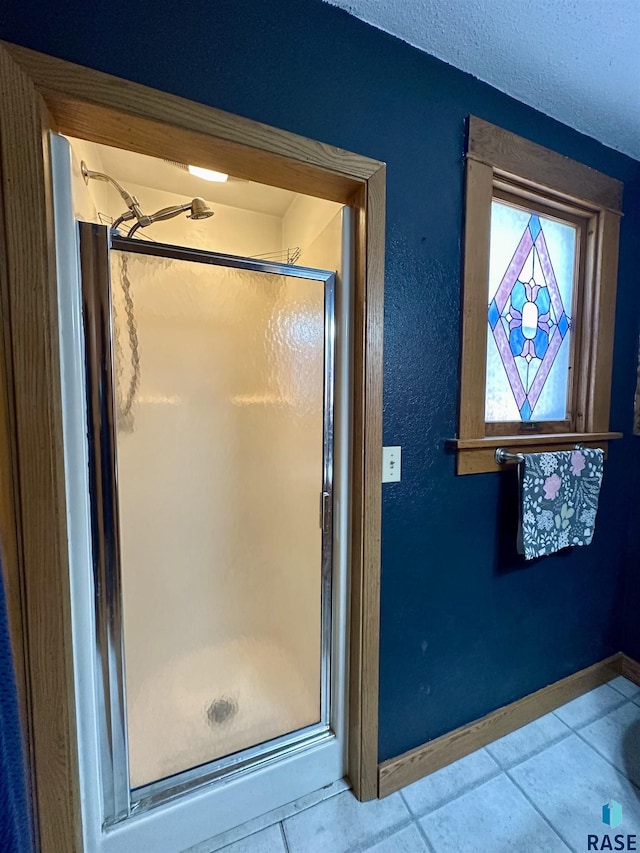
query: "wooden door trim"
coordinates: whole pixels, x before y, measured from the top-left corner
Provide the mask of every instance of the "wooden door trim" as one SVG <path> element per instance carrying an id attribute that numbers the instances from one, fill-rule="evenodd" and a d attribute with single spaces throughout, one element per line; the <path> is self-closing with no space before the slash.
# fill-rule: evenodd
<path id="1" fill-rule="evenodd" d="M 49 163 L 43 132 L 50 121 L 43 98 L 33 83 L 6 51 L 0 48 L 0 153 L 2 169 L 2 219 L 5 262 L 0 267 L 5 347 L 3 373 L 13 384 L 7 389 L 12 406 L 4 411 L 11 419 L 9 433 L 14 473 L 13 529 L 18 546 L 5 569 L 20 593 L 20 608 L 10 624 L 14 656 L 23 655 L 15 670 L 25 673 L 26 685 L 21 694 L 30 762 L 33 818 L 41 851 L 80 850 L 80 804 L 75 726 L 63 446 L 56 287 Z"/>
<path id="2" fill-rule="evenodd" d="M 361 800 L 377 797 L 377 776 L 382 404 L 382 329 L 384 285 L 385 167 L 381 162 L 20 47 L 0 42 L 3 91 L 7 93 L 0 122 L 8 276 L 0 273 L 2 296 L 12 308 L 4 328 L 10 342 L 6 368 L 13 377 L 16 415 L 12 427 L 12 451 L 17 462 L 15 529 L 24 549 L 13 558 L 15 575 L 25 590 L 19 636 L 14 628 L 14 649 L 24 647 L 28 687 L 32 697 L 26 710 L 35 770 L 35 807 L 39 817 L 40 846 L 43 853 L 82 850 L 71 636 L 56 284 L 48 162 L 42 134 L 49 129 L 160 157 L 217 168 L 248 179 L 348 204 L 356 209 L 356 254 L 355 267 L 352 516 L 348 769 L 354 791 Z"/>
<path id="3" fill-rule="evenodd" d="M 381 162 L 179 97 L 7 43 L 1 43 L 32 81 L 45 100 L 61 132 L 136 151 L 183 162 L 187 154 L 194 165 L 228 169 L 236 176 L 301 192 L 309 192 L 311 185 L 314 195 L 344 203 L 381 168 Z"/>

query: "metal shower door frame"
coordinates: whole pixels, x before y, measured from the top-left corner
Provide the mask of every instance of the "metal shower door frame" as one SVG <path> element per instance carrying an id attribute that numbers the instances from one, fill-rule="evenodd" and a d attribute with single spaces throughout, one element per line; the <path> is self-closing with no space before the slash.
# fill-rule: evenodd
<path id="1" fill-rule="evenodd" d="M 333 468 L 335 356 L 335 275 L 331 272 L 131 239 L 111 233 L 107 226 L 79 222 L 89 448 L 89 471 L 95 619 L 95 651 L 98 676 L 100 760 L 103 798 L 103 827 L 108 827 L 183 794 L 308 749 L 335 737 L 332 727 L 331 685 L 333 536 Z M 119 516 L 117 477 L 117 445 L 114 384 L 113 323 L 110 266 L 111 249 L 140 254 L 318 281 L 324 284 L 323 486 L 319 497 L 322 534 L 321 567 L 321 657 L 320 722 L 135 789 L 130 788 L 129 779 Z"/>

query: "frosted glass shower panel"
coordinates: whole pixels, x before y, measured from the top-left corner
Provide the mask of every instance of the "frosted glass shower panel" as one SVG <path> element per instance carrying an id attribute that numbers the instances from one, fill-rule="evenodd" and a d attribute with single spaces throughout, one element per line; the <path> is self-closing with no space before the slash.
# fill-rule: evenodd
<path id="1" fill-rule="evenodd" d="M 320 721 L 322 542 L 318 508 L 324 473 L 325 282 L 121 251 L 112 251 L 113 337 L 117 434 L 117 466 L 130 781 L 134 788 L 243 750 Z"/>

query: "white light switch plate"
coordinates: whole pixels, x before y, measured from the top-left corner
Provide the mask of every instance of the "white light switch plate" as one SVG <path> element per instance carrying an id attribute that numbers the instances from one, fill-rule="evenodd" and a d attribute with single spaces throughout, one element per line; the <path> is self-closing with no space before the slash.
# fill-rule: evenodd
<path id="1" fill-rule="evenodd" d="M 397 482 L 401 480 L 401 446 L 385 446 L 383 450 L 382 479 L 382 483 Z"/>

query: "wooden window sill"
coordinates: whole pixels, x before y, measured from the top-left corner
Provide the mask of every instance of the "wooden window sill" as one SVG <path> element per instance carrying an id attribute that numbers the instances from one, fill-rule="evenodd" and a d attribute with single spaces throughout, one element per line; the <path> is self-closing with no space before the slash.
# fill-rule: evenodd
<path id="1" fill-rule="evenodd" d="M 619 432 L 604 432 L 537 434 L 502 436 L 493 436 L 469 439 L 452 439 L 447 442 L 447 447 L 456 451 L 457 459 L 457 475 L 484 473 L 505 470 L 507 466 L 498 464 L 495 460 L 495 449 L 501 447 L 513 452 L 539 452 L 571 449 L 575 444 L 582 444 L 586 447 L 598 447 L 607 452 L 608 441 L 622 438 L 623 434 Z"/>

